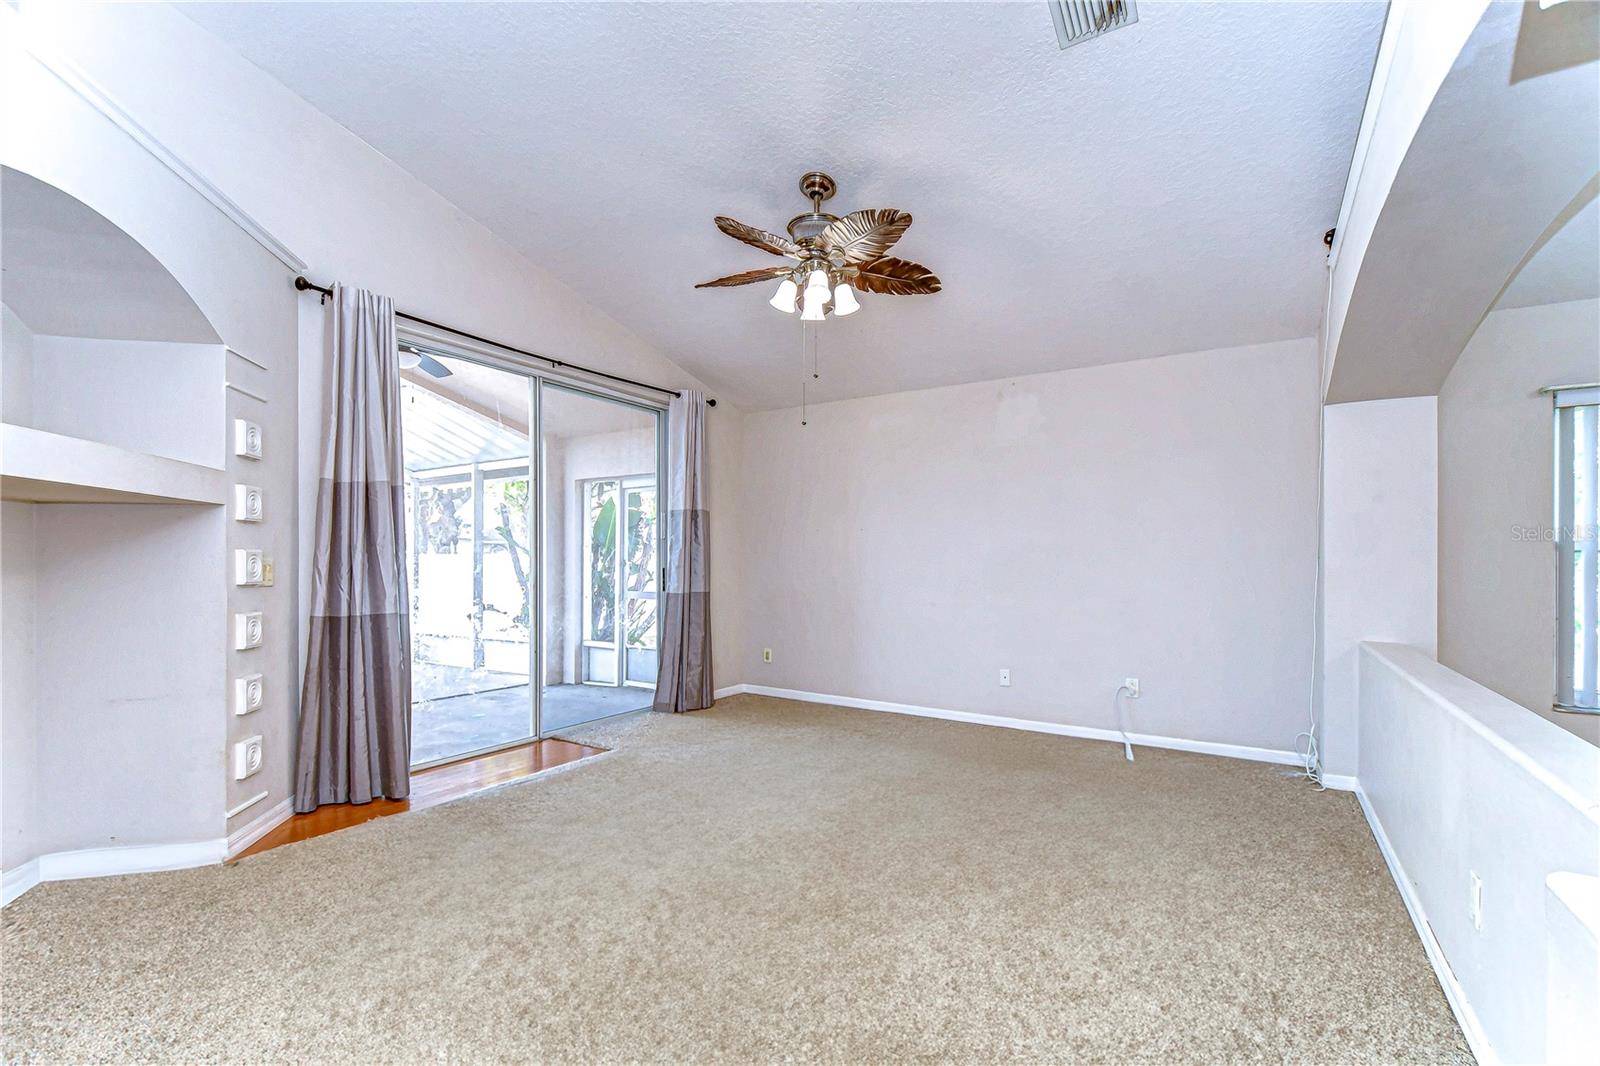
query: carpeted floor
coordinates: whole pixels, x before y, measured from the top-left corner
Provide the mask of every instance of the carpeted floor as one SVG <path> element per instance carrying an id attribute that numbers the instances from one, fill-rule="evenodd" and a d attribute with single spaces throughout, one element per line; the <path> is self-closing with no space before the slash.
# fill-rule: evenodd
<path id="1" fill-rule="evenodd" d="M 385 818 L 222 868 L 39 886 L 4 910 L 3 1049 L 6 1060 L 466 1061 L 1199 1062 L 1470 1062 L 1470 1057 L 1353 797 L 1315 791 L 1265 765 L 1147 749 L 1129 766 L 1113 744 L 742 696 L 695 715 L 615 718 L 572 735 L 617 750 L 555 773 L 427 811 Z"/>

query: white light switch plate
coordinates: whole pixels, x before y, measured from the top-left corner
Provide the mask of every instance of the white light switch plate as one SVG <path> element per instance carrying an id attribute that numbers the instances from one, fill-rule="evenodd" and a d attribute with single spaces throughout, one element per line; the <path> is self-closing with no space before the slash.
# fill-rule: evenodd
<path id="1" fill-rule="evenodd" d="M 237 742 L 234 746 L 234 776 L 236 780 L 244 780 L 260 770 L 263 757 L 263 738 L 258 734 Z"/>
<path id="2" fill-rule="evenodd" d="M 261 488 L 237 483 L 234 487 L 234 518 L 241 522 L 261 522 L 264 517 L 264 500 Z"/>
<path id="3" fill-rule="evenodd" d="M 261 459 L 263 454 L 263 443 L 261 429 L 257 424 L 243 419 L 235 419 L 233 424 L 234 428 L 234 455 L 255 460 Z"/>
<path id="4" fill-rule="evenodd" d="M 236 650 L 246 650 L 259 647 L 263 641 L 264 623 L 262 612 L 234 613 L 234 646 Z"/>
<path id="5" fill-rule="evenodd" d="M 244 715 L 261 708 L 264 698 L 264 682 L 262 674 L 257 673 L 240 676 L 234 679 L 234 715 Z"/>
<path id="6" fill-rule="evenodd" d="M 263 552 L 259 549 L 235 549 L 234 554 L 235 568 L 235 584 L 239 586 L 254 586 L 263 584 L 266 576 Z"/>

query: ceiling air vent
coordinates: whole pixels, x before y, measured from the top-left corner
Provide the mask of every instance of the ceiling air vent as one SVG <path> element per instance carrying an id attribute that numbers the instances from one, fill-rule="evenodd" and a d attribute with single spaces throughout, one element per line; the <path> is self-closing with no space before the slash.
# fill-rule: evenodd
<path id="1" fill-rule="evenodd" d="M 1050 7 L 1060 46 L 1064 49 L 1136 22 L 1138 17 L 1134 0 L 1050 0 Z"/>

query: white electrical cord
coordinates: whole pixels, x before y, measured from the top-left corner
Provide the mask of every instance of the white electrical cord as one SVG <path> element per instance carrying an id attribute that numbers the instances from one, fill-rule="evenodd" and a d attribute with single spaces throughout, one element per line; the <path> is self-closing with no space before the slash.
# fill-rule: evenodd
<path id="1" fill-rule="evenodd" d="M 1133 750 L 1123 723 L 1122 706 L 1122 693 L 1127 692 L 1133 692 L 1125 682 L 1118 687 L 1113 697 L 1115 714 L 1119 731 L 1123 739 L 1126 760 L 1130 762 L 1134 762 Z"/>
<path id="2" fill-rule="evenodd" d="M 1318 454 L 1316 483 L 1316 541 L 1311 606 L 1313 635 L 1308 703 L 1308 729 L 1295 737 L 1295 747 L 1302 760 L 1302 769 L 1294 774 L 1313 782 L 1319 791 L 1325 790 L 1319 743 L 1319 682 L 1321 678 L 1322 633 L 1321 622 L 1323 567 L 1324 492 L 1326 439 L 1325 410 L 1322 394 L 1323 369 L 1320 358 L 1317 370 Z M 1324 323 L 1329 312 L 1325 301 Z"/>

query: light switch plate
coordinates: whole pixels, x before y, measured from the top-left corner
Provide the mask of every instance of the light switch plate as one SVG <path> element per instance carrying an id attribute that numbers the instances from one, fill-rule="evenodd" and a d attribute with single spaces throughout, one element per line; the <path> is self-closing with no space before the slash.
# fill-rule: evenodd
<path id="1" fill-rule="evenodd" d="M 262 644 L 264 628 L 263 612 L 246 612 L 234 614 L 234 646 L 236 650 L 246 650 L 256 648 Z"/>
<path id="2" fill-rule="evenodd" d="M 242 716 L 260 708 L 264 700 L 264 682 L 262 674 L 256 673 L 234 678 L 234 714 Z"/>
<path id="3" fill-rule="evenodd" d="M 239 586 L 255 586 L 263 584 L 265 580 L 265 562 L 262 549 L 235 549 L 234 554 L 235 568 L 235 584 Z"/>
<path id="4" fill-rule="evenodd" d="M 254 735 L 238 742 L 234 746 L 234 776 L 236 780 L 244 780 L 260 770 L 263 758 L 263 739 L 261 735 Z"/>
<path id="5" fill-rule="evenodd" d="M 237 521 L 254 523 L 264 521 L 264 501 L 262 489 L 256 486 L 241 484 L 235 484 L 234 489 L 234 517 Z"/>
<path id="6" fill-rule="evenodd" d="M 244 419 L 235 419 L 233 424 L 234 428 L 234 455 L 254 460 L 261 460 L 263 453 L 263 443 L 261 429 L 257 424 Z"/>

